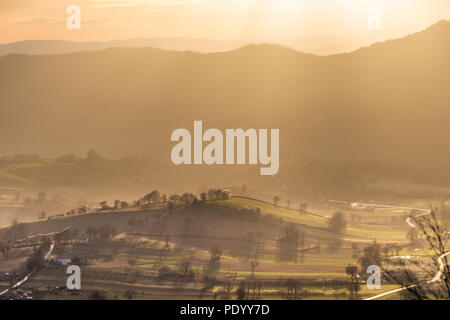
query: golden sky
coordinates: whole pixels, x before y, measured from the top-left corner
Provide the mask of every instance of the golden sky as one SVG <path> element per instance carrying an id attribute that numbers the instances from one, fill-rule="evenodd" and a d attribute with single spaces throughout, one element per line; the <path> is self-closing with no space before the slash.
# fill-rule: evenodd
<path id="1" fill-rule="evenodd" d="M 0 43 L 34 39 L 58 39 L 82 41 L 102 41 L 140 37 L 151 38 L 180 37 L 238 40 L 257 42 L 310 41 L 310 45 L 324 46 L 351 42 L 358 45 L 363 45 L 377 41 L 401 36 L 421 30 L 442 19 L 450 19 L 450 0 L 0 0 Z M 78 5 L 81 10 L 81 30 L 68 30 L 66 26 L 67 10 L 68 5 Z M 369 7 L 378 8 L 380 13 L 380 29 L 368 29 Z"/>

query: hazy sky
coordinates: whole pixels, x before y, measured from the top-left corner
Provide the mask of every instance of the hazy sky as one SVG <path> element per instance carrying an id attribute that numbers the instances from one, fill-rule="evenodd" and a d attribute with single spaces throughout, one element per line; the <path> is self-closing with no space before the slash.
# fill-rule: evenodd
<path id="1" fill-rule="evenodd" d="M 31 39 L 97 40 L 101 41 L 139 37 L 191 37 L 198 38 L 281 42 L 287 39 L 301 41 L 309 38 L 320 47 L 338 43 L 355 42 L 363 44 L 416 32 L 442 19 L 450 19 L 450 0 L 0 0 L 0 43 Z M 81 30 L 68 30 L 66 26 L 67 10 L 68 5 L 78 5 L 81 10 Z M 375 12 L 368 13 L 369 7 L 379 8 L 380 12 L 380 29 L 369 29 L 367 23 L 369 16 Z"/>

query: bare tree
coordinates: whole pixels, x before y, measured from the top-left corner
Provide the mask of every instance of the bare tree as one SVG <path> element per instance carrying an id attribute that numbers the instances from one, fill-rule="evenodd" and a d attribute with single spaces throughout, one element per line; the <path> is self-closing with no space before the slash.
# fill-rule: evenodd
<path id="1" fill-rule="evenodd" d="M 360 289 L 360 278 L 358 274 L 358 267 L 355 265 L 348 264 L 345 269 L 347 275 L 349 275 L 349 284 L 348 286 L 350 294 L 350 299 L 354 299 L 357 298 L 357 294 Z"/>
<path id="2" fill-rule="evenodd" d="M 225 281 L 224 288 L 224 297 L 225 299 L 229 299 L 230 297 L 232 285 L 231 281 L 227 281 L 226 283 Z"/>
<path id="3" fill-rule="evenodd" d="M 8 258 L 9 254 L 9 243 L 5 240 L 0 240 L 0 251 L 6 260 Z"/>
<path id="4" fill-rule="evenodd" d="M 190 273 L 192 263 L 189 261 L 184 261 L 178 264 L 179 269 L 182 274 L 184 280 L 186 280 L 188 277 L 189 271 Z"/>
<path id="5" fill-rule="evenodd" d="M 252 274 L 251 276 L 254 280 L 255 277 L 255 273 L 256 269 L 259 265 L 259 262 L 257 261 L 252 261 L 249 263 L 249 267 Z"/>
<path id="6" fill-rule="evenodd" d="M 277 206 L 279 201 L 281 201 L 281 198 L 279 196 L 275 196 L 273 199 L 274 205 Z"/>
<path id="7" fill-rule="evenodd" d="M 245 300 L 246 296 L 246 281 L 244 280 L 242 280 L 239 285 L 239 288 L 236 290 L 237 300 Z"/>
<path id="8" fill-rule="evenodd" d="M 341 212 L 337 212 L 333 214 L 332 218 L 330 218 L 328 222 L 330 231 L 337 233 L 340 233 L 344 231 L 346 227 L 346 222 L 345 217 Z"/>
<path id="9" fill-rule="evenodd" d="M 173 201 L 171 200 L 167 202 L 167 206 L 170 213 L 171 212 L 173 211 L 175 205 Z"/>
<path id="10" fill-rule="evenodd" d="M 308 203 L 302 202 L 300 205 L 300 212 L 306 212 L 308 205 Z"/>
<path id="11" fill-rule="evenodd" d="M 96 227 L 92 226 L 88 226 L 90 227 L 87 227 L 86 234 L 87 234 L 89 239 L 95 239 L 97 235 L 98 231 Z"/>
<path id="12" fill-rule="evenodd" d="M 409 269 L 404 264 L 401 273 L 394 270 L 385 270 L 385 277 L 390 281 L 401 285 L 405 289 L 403 291 L 405 298 L 422 300 L 429 299 L 450 299 L 450 268 L 448 258 L 450 250 L 445 246 L 449 239 L 449 233 L 443 222 L 438 219 L 437 214 L 438 209 L 431 207 L 428 214 L 419 214 L 411 215 L 409 219 L 411 223 L 418 231 L 420 237 L 424 239 L 433 253 L 432 263 L 421 268 L 423 273 L 428 277 L 425 279 L 418 274 Z"/>

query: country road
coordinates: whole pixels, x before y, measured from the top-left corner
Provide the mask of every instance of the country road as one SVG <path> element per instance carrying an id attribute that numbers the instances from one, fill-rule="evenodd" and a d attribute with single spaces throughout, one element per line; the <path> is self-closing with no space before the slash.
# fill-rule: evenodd
<path id="1" fill-rule="evenodd" d="M 11 287 L 1 292 L 0 291 L 0 296 L 1 296 L 9 292 L 9 290 L 18 288 L 20 286 L 28 280 L 30 276 L 34 274 L 37 270 L 34 270 L 28 274 L 22 279 Z M 20 242 L 37 237 L 42 236 L 50 236 L 62 233 L 69 230 L 71 228 L 69 227 L 68 227 L 64 229 L 63 230 L 45 234 L 38 234 L 31 236 L 29 236 L 24 239 L 16 240 Z M 47 253 L 45 255 L 43 260 L 48 261 L 54 249 L 55 245 L 55 244 L 52 238 L 52 242 Z"/>
<path id="2" fill-rule="evenodd" d="M 37 270 L 34 270 L 28 274 L 21 280 L 11 287 L 1 292 L 0 293 L 0 297 L 10 291 L 9 290 L 18 288 L 20 286 L 29 279 L 29 277 Z M 54 247 L 54 243 L 53 242 L 50 246 L 49 250 L 46 254 L 44 258 L 44 260 L 48 260 L 50 256 L 53 251 Z"/>
<path id="3" fill-rule="evenodd" d="M 439 269 L 435 276 L 430 280 L 425 283 L 431 284 L 442 280 L 442 276 L 445 269 L 446 262 L 444 258 L 450 255 L 450 251 L 449 251 L 439 256 L 438 261 L 439 265 Z M 416 287 L 416 285 L 412 285 L 405 287 L 403 287 L 385 292 L 365 299 L 363 300 L 373 300 L 377 299 L 396 293 Z M 382 206 L 386 208 L 399 209 L 404 209 L 411 210 L 424 211 L 424 213 L 419 214 L 415 217 L 420 217 L 431 213 L 431 210 L 427 209 L 421 209 L 404 207 L 390 206 Z M 411 217 L 406 218 L 406 223 L 413 228 L 418 228 L 411 221 Z"/>

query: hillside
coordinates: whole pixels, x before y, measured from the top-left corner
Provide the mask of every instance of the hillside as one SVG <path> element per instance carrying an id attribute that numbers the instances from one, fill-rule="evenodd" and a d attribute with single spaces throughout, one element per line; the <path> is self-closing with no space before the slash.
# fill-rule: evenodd
<path id="1" fill-rule="evenodd" d="M 192 204 L 188 205 L 178 204 L 178 209 L 170 213 L 165 206 L 149 209 L 132 208 L 123 210 L 115 210 L 71 216 L 54 217 L 47 220 L 33 220 L 28 223 L 28 232 L 33 234 L 54 232 L 69 227 L 76 229 L 83 234 L 88 225 L 99 228 L 107 223 L 115 226 L 118 232 L 130 232 L 130 227 L 128 223 L 131 218 L 140 219 L 141 223 L 135 227 L 133 232 L 139 234 L 148 234 L 158 239 L 162 239 L 169 234 L 175 242 L 184 237 L 191 237 L 199 242 L 196 245 L 209 247 L 211 239 L 226 240 L 240 240 L 245 234 L 258 230 L 262 231 L 266 240 L 273 242 L 278 238 L 281 230 L 290 224 L 295 224 L 300 230 L 305 232 L 310 242 L 328 244 L 330 240 L 341 239 L 347 241 L 355 241 L 369 243 L 376 239 L 381 242 L 394 241 L 405 242 L 405 222 L 401 220 L 401 229 L 386 222 L 386 217 L 394 216 L 402 218 L 404 213 L 390 211 L 384 214 L 375 214 L 368 220 L 360 220 L 360 223 L 351 223 L 343 234 L 337 234 L 329 230 L 328 220 L 337 209 L 316 206 L 308 212 L 300 212 L 296 210 L 274 205 L 257 199 L 242 197 L 235 197 L 225 201 L 209 201 L 205 203 Z M 344 211 L 349 218 L 351 214 L 368 218 L 365 212 Z"/>
<path id="2" fill-rule="evenodd" d="M 9 258 L 0 257 L 0 271 L 19 272 L 42 234 L 65 230 L 55 241 L 54 257 L 68 257 L 83 264 L 83 291 L 76 294 L 75 299 L 85 297 L 94 290 L 101 290 L 110 297 L 125 295 L 131 290 L 143 298 L 162 296 L 181 299 L 193 298 L 202 293 L 204 275 L 215 279 L 206 298 L 215 293 L 222 296 L 221 288 L 228 282 L 235 288 L 242 280 L 247 281 L 252 274 L 257 277 L 263 290 L 258 295 L 265 299 L 285 297 L 283 289 L 289 278 L 299 279 L 305 285 L 301 292 L 302 297 L 342 298 L 346 295 L 336 291 L 347 286 L 345 268 L 349 263 L 356 263 L 363 247 L 376 243 L 391 250 L 393 245 L 398 252 L 410 253 L 411 249 L 407 246 L 405 223 L 401 214 L 391 211 L 389 215 L 397 215 L 401 220 L 401 227 L 395 227 L 390 222 L 382 224 L 350 220 L 347 229 L 340 234 L 330 230 L 327 222 L 335 208 L 321 209 L 315 205 L 306 212 L 300 212 L 248 197 L 234 197 L 228 200 L 197 201 L 189 204 L 179 203 L 172 212 L 163 203 L 149 209 L 133 208 L 89 213 L 70 216 L 53 217 L 47 220 L 31 221 L 11 227 L 16 232 L 11 232 L 6 228 L 0 228 L 0 237 L 9 239 L 12 234 L 36 235 L 25 240 L 11 241 Z M 21 287 L 25 290 L 33 290 L 33 297 L 67 297 L 68 292 L 48 289 L 58 287 L 65 275 L 63 268 L 58 262 L 53 261 L 41 269 Z M 178 272 L 183 264 L 194 272 L 181 287 Z M 361 295 L 369 296 L 380 291 L 361 290 Z M 252 261 L 258 261 L 256 271 L 248 268 Z M 0 290 L 7 286 L 6 280 L 0 280 Z M 357 215 L 367 216 L 367 212 L 352 212 Z M 382 289 L 397 287 L 387 283 Z M 383 214 L 377 222 L 381 222 L 387 217 Z"/>
<path id="3" fill-rule="evenodd" d="M 279 175 L 281 180 L 295 190 L 301 190 L 301 181 L 314 182 L 333 191 L 365 185 L 376 177 L 382 182 L 399 181 L 421 185 L 426 184 L 448 187 L 450 152 L 447 145 L 450 130 L 448 125 L 450 93 L 448 89 L 450 81 L 450 22 L 444 21 L 414 35 L 378 44 L 351 53 L 321 57 L 303 54 L 288 48 L 270 45 L 251 45 L 230 52 L 206 54 L 169 51 L 151 48 L 112 48 L 103 51 L 41 56 L 10 55 L 0 58 L 0 94 L 2 101 L 0 112 L 0 134 L 3 153 L 36 153 L 53 157 L 72 152 L 84 154 L 91 147 L 108 156 L 116 157 L 131 154 L 147 154 L 170 167 L 170 133 L 177 128 L 192 128 L 193 120 L 204 120 L 206 127 L 229 128 L 280 128 L 282 162 Z M 171 168 L 168 180 L 185 183 L 201 173 L 198 184 L 213 183 L 225 178 L 237 184 L 248 181 L 272 189 L 276 183 L 256 176 L 256 169 L 218 168 Z M 163 168 L 156 164 L 152 169 Z M 164 179 L 157 178 L 156 185 Z"/>

